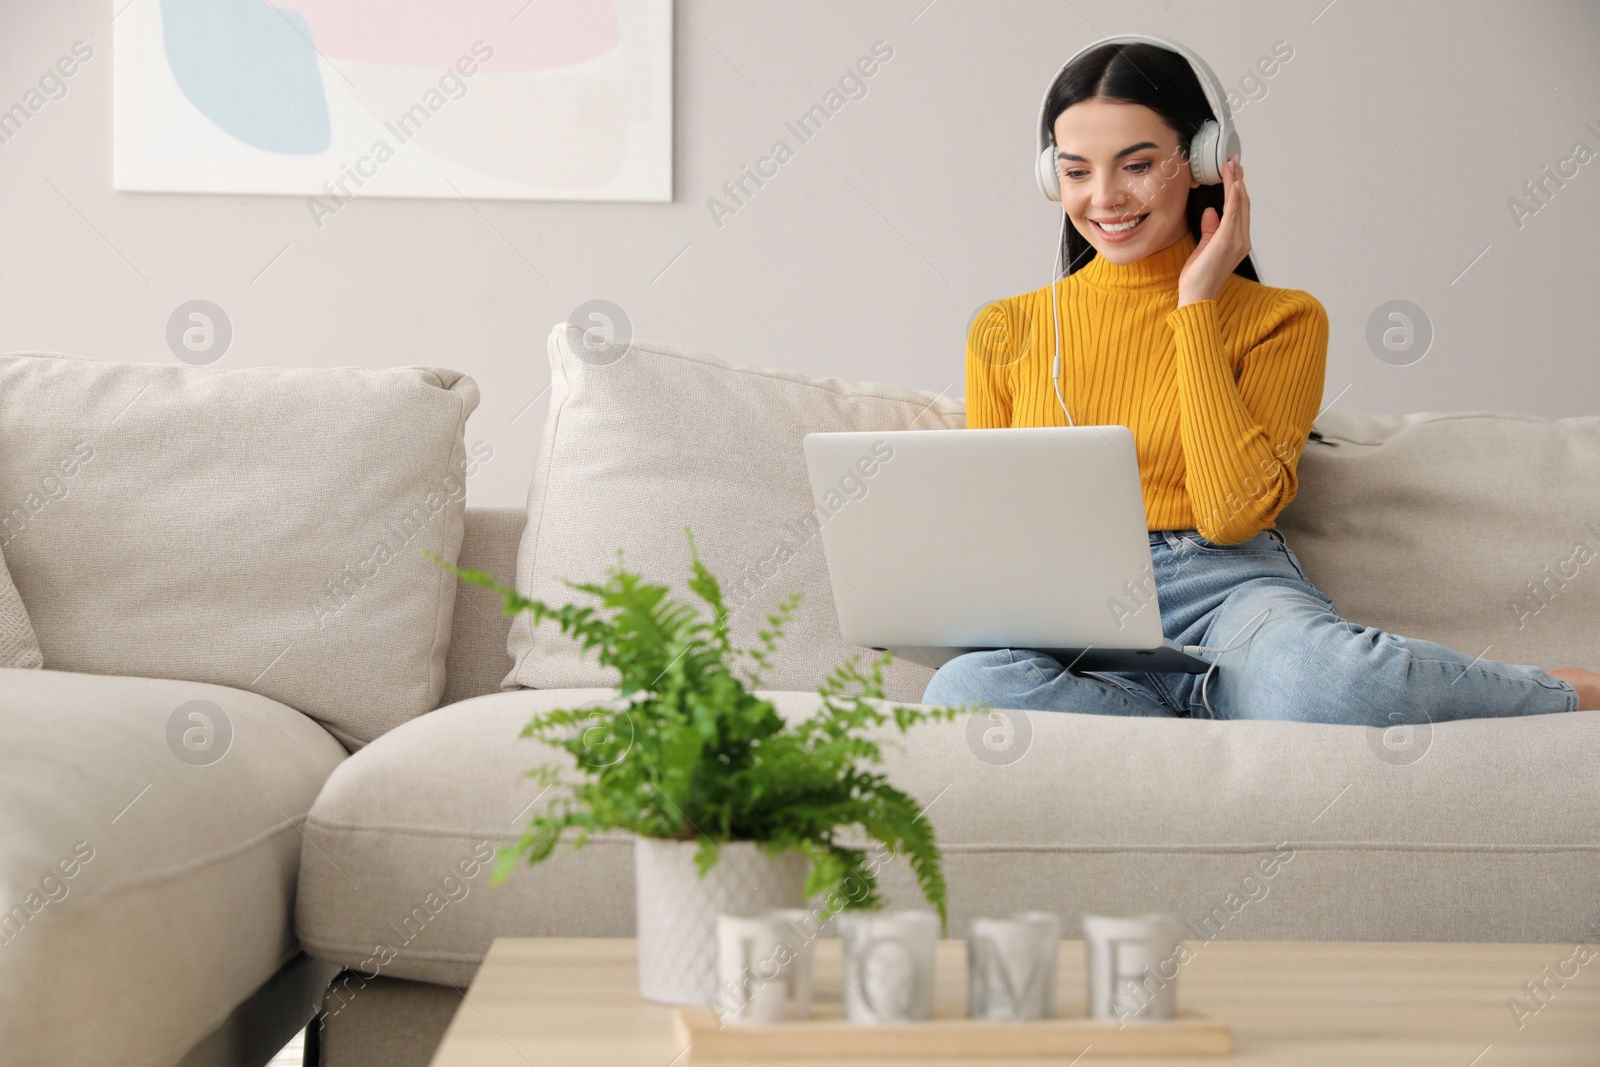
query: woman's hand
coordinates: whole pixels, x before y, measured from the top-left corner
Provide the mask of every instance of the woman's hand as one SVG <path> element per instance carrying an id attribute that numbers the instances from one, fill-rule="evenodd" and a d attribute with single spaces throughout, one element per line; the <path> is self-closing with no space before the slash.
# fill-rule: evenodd
<path id="1" fill-rule="evenodd" d="M 1219 221 L 1214 208 L 1207 207 L 1200 220 L 1201 235 L 1193 252 L 1180 273 L 1178 306 L 1201 300 L 1214 299 L 1226 279 L 1250 251 L 1249 224 L 1249 201 L 1245 189 L 1237 154 L 1224 164 L 1223 179 L 1225 198 L 1222 217 Z"/>

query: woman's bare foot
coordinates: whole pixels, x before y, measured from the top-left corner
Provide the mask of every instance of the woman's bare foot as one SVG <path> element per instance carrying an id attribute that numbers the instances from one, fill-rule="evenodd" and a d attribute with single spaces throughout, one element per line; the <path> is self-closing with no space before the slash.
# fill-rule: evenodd
<path id="1" fill-rule="evenodd" d="M 1580 699 L 1579 710 L 1600 710 L 1600 675 L 1592 671 L 1576 668 L 1564 668 L 1547 671 L 1548 674 L 1571 684 L 1577 691 Z"/>

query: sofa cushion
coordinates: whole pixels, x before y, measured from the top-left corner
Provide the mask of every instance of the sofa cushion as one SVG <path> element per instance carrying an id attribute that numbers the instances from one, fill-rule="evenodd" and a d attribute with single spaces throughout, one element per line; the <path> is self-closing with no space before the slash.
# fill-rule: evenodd
<path id="1" fill-rule="evenodd" d="M 720 359 L 682 347 L 637 341 L 611 350 L 586 348 L 579 327 L 562 322 L 548 337 L 552 397 L 533 478 L 515 577 L 519 591 L 553 605 L 598 603 L 562 582 L 603 581 L 623 549 L 623 566 L 669 588 L 709 619 L 708 605 L 687 591 L 691 551 L 683 527 L 691 527 L 698 555 L 722 586 L 735 647 L 751 647 L 777 605 L 798 589 L 803 599 L 762 683 L 774 689 L 811 690 L 851 655 L 861 655 L 863 666 L 875 654 L 844 642 L 840 634 L 802 447 L 804 434 L 817 431 L 963 427 L 964 403 L 944 396 L 892 385 L 805 376 Z M 534 628 L 524 614 L 514 619 L 507 647 L 516 663 L 503 685 L 556 688 L 615 685 L 618 672 L 602 667 L 550 623 Z M 898 658 L 885 673 L 885 692 L 891 699 L 918 699 L 933 671 Z"/>
<path id="2" fill-rule="evenodd" d="M 317 718 L 351 748 L 436 705 L 442 693 L 455 578 L 421 553 L 426 548 L 454 561 L 461 540 L 465 491 L 463 425 L 479 399 L 476 384 L 458 372 L 420 367 L 388 369 L 213 368 L 95 361 L 59 355 L 0 355 L 0 500 L 8 560 L 52 669 L 207 681 L 259 692 Z"/>
<path id="3" fill-rule="evenodd" d="M 1545 418 L 1510 414 L 1452 414 L 1362 415 L 1332 409 L 1320 416 L 1315 426 L 1332 444 L 1307 443 L 1298 467 L 1299 491 L 1277 523 L 1311 579 L 1349 620 L 1444 645 L 1470 656 L 1543 667 L 1600 667 L 1600 459 L 1600 417 Z"/>
<path id="4" fill-rule="evenodd" d="M 965 936 L 971 917 L 1032 908 L 1055 909 L 1072 924 L 1083 911 L 1173 910 L 1188 919 L 1195 938 L 1461 940 L 1558 942 L 1583 937 L 1600 884 L 1600 798 L 1573 783 L 1592 780 L 1600 713 L 1442 722 L 1405 739 L 1364 727 L 1286 722 L 1185 720 L 1010 711 L 915 727 L 905 736 L 881 726 L 889 779 L 927 805 L 945 861 L 951 936 Z M 443 708 L 392 732 L 339 766 L 308 816 L 297 913 L 299 937 L 312 954 L 374 976 L 466 984 L 495 936 L 634 936 L 633 848 L 629 836 L 604 832 L 574 850 L 572 830 L 551 857 L 490 889 L 485 856 L 513 842 L 532 813 L 551 803 L 522 772 L 546 761 L 573 781 L 572 756 L 517 733 L 536 711 L 596 705 L 615 693 L 599 689 L 495 693 Z M 881 864 L 884 893 L 893 906 L 924 906 L 908 866 L 888 855 Z M 817 694 L 763 692 L 791 722 L 816 713 Z"/>
<path id="5" fill-rule="evenodd" d="M 38 668 L 43 666 L 42 654 L 29 617 L 5 562 L 3 551 L 5 536 L 0 532 L 0 668 Z"/>
<path id="6" fill-rule="evenodd" d="M 303 816 L 346 750 L 311 719 L 264 696 L 211 684 L 42 670 L 0 670 L 0 812 L 0 1044 L 7 1064 L 173 1064 L 298 951 L 291 920 Z"/>
<path id="7" fill-rule="evenodd" d="M 598 689 L 520 690 L 477 697 L 437 710 L 383 736 L 350 760 L 347 773 L 334 773 L 308 816 L 296 922 L 300 940 L 310 954 L 372 976 L 454 982 L 464 989 L 494 936 L 620 936 L 632 923 L 632 840 L 619 833 L 594 834 L 579 855 L 563 847 L 541 864 L 491 889 L 488 884 L 495 850 L 514 842 L 541 800 L 541 789 L 523 773 L 549 754 L 571 761 L 567 755 L 519 738 L 520 729 L 536 711 L 602 702 L 615 690 Z"/>

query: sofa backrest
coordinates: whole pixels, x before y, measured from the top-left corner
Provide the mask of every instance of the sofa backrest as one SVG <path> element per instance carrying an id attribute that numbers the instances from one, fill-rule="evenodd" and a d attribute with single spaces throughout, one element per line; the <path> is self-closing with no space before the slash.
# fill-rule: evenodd
<path id="1" fill-rule="evenodd" d="M 499 692 L 513 665 L 506 647 L 512 616 L 503 615 L 503 601 L 488 589 L 458 579 L 441 707 L 475 696 Z M 507 588 L 514 584 L 517 553 L 527 514 L 521 507 L 467 507 L 465 531 L 458 565 L 483 571 Z"/>
<path id="2" fill-rule="evenodd" d="M 1279 526 L 1317 587 L 1333 598 L 1344 618 L 1492 659 L 1545 666 L 1592 666 L 1600 649 L 1600 486 L 1600 418 L 1545 419 L 1528 415 L 1418 414 L 1376 417 L 1333 409 L 1319 417 L 1317 427 L 1334 446 L 1310 442 L 1299 464 L 1300 493 L 1280 517 Z M 512 618 L 500 614 L 502 602 L 485 588 L 458 582 L 444 703 L 499 691 L 513 664 L 506 647 Z M 461 564 L 486 571 L 503 585 L 512 585 L 526 515 L 521 508 L 468 508 Z"/>

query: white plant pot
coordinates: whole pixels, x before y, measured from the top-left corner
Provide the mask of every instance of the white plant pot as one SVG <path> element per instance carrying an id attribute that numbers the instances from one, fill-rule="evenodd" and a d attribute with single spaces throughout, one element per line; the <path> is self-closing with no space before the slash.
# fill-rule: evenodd
<path id="1" fill-rule="evenodd" d="M 636 837 L 635 853 L 639 976 L 641 996 L 659 1003 L 702 1005 L 716 998 L 719 979 L 717 920 L 719 913 L 752 914 L 769 909 L 802 907 L 809 861 L 796 850 L 769 857 L 752 840 L 720 843 L 720 859 L 701 878 L 693 861 L 700 842 Z"/>

